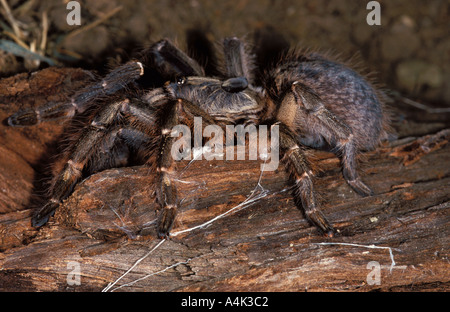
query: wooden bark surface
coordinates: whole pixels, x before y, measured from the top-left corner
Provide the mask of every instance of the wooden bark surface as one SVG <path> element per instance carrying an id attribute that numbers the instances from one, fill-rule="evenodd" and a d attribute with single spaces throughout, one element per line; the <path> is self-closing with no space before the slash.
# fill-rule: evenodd
<path id="1" fill-rule="evenodd" d="M 31 227 L 30 216 L 45 188 L 64 127 L 59 121 L 26 128 L 11 128 L 2 123 L 0 132 L 0 291 L 101 291 L 113 283 L 107 290 L 128 291 L 369 291 L 449 290 L 450 286 L 449 238 L 450 230 L 450 123 L 448 114 L 432 114 L 411 110 L 394 103 L 397 108 L 395 126 L 401 138 L 364 155 L 363 178 L 377 194 L 363 199 L 352 191 L 342 178 L 338 159 L 329 153 L 313 152 L 323 171 L 315 180 L 322 211 L 340 232 L 335 238 L 326 238 L 319 235 L 316 229 L 308 224 L 296 207 L 286 186 L 285 171 L 260 173 L 260 161 L 209 161 L 181 162 L 178 166 L 180 173 L 177 184 L 182 204 L 171 239 L 162 241 L 154 236 L 155 207 L 152 185 L 153 178 L 147 167 L 133 167 L 107 170 L 94 175 L 81 182 L 47 225 L 38 230 Z M 31 75 L 24 74 L 0 80 L 0 117 L 2 121 L 21 107 L 40 105 L 66 97 L 89 80 L 89 75 L 80 70 L 50 68 Z M 371 283 L 376 264 L 380 266 L 379 283 Z M 229 213 L 202 227 L 194 228 L 228 211 Z M 78 266 L 79 270 L 79 285 L 72 283 Z"/>

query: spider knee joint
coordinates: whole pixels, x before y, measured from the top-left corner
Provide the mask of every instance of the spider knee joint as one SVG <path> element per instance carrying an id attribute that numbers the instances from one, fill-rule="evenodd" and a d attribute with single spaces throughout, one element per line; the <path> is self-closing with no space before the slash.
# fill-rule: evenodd
<path id="1" fill-rule="evenodd" d="M 309 171 L 302 172 L 304 173 L 298 178 L 297 178 L 295 182 L 298 184 L 299 183 L 303 180 L 306 179 L 311 179 L 313 175 L 313 173 L 310 169 Z"/>
<path id="2" fill-rule="evenodd" d="M 75 179 L 81 177 L 83 168 L 83 164 L 76 162 L 72 160 L 68 160 L 67 163 L 66 168 L 63 173 L 62 176 L 63 181 L 67 181 Z"/>
<path id="3" fill-rule="evenodd" d="M 90 125 L 93 128 L 97 130 L 103 131 L 107 129 L 106 128 L 104 124 L 104 123 L 99 122 L 95 120 L 93 120 Z"/>
<path id="4" fill-rule="evenodd" d="M 142 63 L 140 62 L 136 62 L 136 63 L 139 67 L 140 68 L 140 72 L 139 74 L 140 76 L 144 75 L 144 68 Z"/>

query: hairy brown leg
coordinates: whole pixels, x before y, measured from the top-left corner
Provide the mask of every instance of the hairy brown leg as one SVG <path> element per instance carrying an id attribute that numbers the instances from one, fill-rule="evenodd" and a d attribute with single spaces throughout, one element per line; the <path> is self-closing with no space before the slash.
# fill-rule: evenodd
<path id="1" fill-rule="evenodd" d="M 279 142 L 280 154 L 288 172 L 290 173 L 290 178 L 293 184 L 293 192 L 294 200 L 298 208 L 302 210 L 307 220 L 314 225 L 319 228 L 321 232 L 328 236 L 333 236 L 335 231 L 323 214 L 318 208 L 314 192 L 314 188 L 312 179 L 314 174 L 306 155 L 306 151 L 304 147 L 299 144 L 294 134 L 287 126 L 282 123 L 279 123 Z"/>
<path id="2" fill-rule="evenodd" d="M 180 123 L 186 124 L 192 131 L 193 125 L 192 121 L 194 117 L 202 117 L 202 122 L 203 126 L 215 123 L 214 119 L 199 107 L 189 102 L 180 99 L 175 102 L 168 104 L 166 119 L 162 126 L 161 135 L 161 141 L 157 158 L 157 183 L 156 190 L 158 201 L 161 207 L 161 210 L 158 217 L 157 233 L 160 238 L 168 238 L 176 216 L 178 208 L 178 199 L 176 186 L 174 182 L 175 168 L 175 161 L 172 156 L 172 147 L 177 138 L 172 136 L 172 131 L 173 127 Z"/>
<path id="3" fill-rule="evenodd" d="M 10 116 L 7 121 L 10 126 L 28 126 L 38 124 L 49 120 L 62 119 L 68 119 L 72 117 L 76 114 L 85 111 L 96 100 L 102 97 L 111 95 L 124 88 L 140 78 L 144 73 L 144 65 L 138 61 L 131 61 L 114 69 L 101 79 L 76 92 L 68 101 L 62 102 L 50 102 L 40 107 L 21 110 Z M 162 77 L 162 84 L 168 79 L 182 75 L 187 76 L 203 76 L 203 70 L 197 62 L 189 57 L 167 40 L 161 40 L 153 45 L 143 53 L 143 57 Z"/>
<path id="4" fill-rule="evenodd" d="M 178 122 L 177 102 L 171 102 L 166 119 L 162 126 L 161 134 L 162 138 L 157 157 L 157 179 L 156 192 L 158 201 L 161 207 L 161 211 L 159 213 L 157 227 L 157 233 L 160 238 L 167 238 L 172 227 L 176 216 L 178 203 L 177 192 L 172 176 L 174 172 L 174 161 L 171 155 L 171 149 L 175 138 L 171 136 L 172 129 Z"/>
<path id="5" fill-rule="evenodd" d="M 113 94 L 130 83 L 138 79 L 143 73 L 143 65 L 139 62 L 129 62 L 113 70 L 102 79 L 78 91 L 66 102 L 51 102 L 39 107 L 32 109 L 27 109 L 19 111 L 8 118 L 8 124 L 11 126 L 28 126 L 38 124 L 45 121 L 59 119 L 63 118 L 67 119 L 72 117 L 77 113 L 85 111 L 88 107 L 90 103 L 103 96 Z"/>
<path id="6" fill-rule="evenodd" d="M 361 180 L 357 171 L 357 162 L 356 158 L 357 152 L 357 147 L 351 129 L 335 115 L 324 106 L 319 96 L 308 87 L 299 82 L 294 82 L 292 86 L 292 91 L 297 102 L 305 108 L 310 116 L 317 119 L 328 131 L 323 131 L 322 134 L 329 143 L 336 141 L 338 153 L 340 157 L 343 168 L 343 175 L 348 184 L 359 194 L 363 196 L 373 195 L 373 191 Z M 327 136 L 327 132 L 331 134 Z"/>
<path id="7" fill-rule="evenodd" d="M 229 78 L 238 77 L 242 77 L 246 78 L 249 83 L 253 83 L 253 78 L 252 73 L 253 61 L 250 56 L 250 54 L 245 51 L 246 48 L 243 42 L 237 38 L 233 37 L 231 38 L 225 38 L 223 41 L 223 48 L 225 60 L 226 71 Z"/>
<path id="8" fill-rule="evenodd" d="M 112 166 L 116 166 L 119 162 L 123 162 L 123 159 L 111 159 L 117 156 L 124 157 L 121 153 L 110 153 L 110 149 L 114 146 L 114 142 L 117 137 L 121 137 L 127 141 L 127 126 L 123 127 L 118 125 L 118 121 L 125 115 L 132 113 L 137 117 L 134 119 L 149 122 L 153 120 L 151 112 L 145 111 L 143 105 L 138 105 L 136 101 L 131 102 L 127 99 L 106 105 L 103 109 L 98 112 L 89 125 L 84 128 L 71 149 L 66 154 L 66 160 L 63 168 L 54 177 L 51 184 L 50 193 L 50 199 L 47 204 L 42 207 L 32 219 L 33 226 L 40 226 L 46 223 L 48 219 L 54 212 L 60 203 L 70 195 L 75 185 L 81 180 L 83 172 L 89 164 L 91 170 L 102 170 Z M 102 154 L 109 155 L 110 159 L 100 159 L 98 156 Z M 143 136 L 138 139 L 143 141 Z M 128 138 L 129 144 L 133 143 Z"/>

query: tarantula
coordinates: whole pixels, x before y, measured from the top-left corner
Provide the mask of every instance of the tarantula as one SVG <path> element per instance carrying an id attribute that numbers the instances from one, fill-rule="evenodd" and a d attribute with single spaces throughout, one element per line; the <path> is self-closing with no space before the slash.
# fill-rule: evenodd
<path id="1" fill-rule="evenodd" d="M 49 103 L 42 107 L 19 111 L 7 119 L 10 126 L 27 126 L 59 118 L 69 118 L 89 110 L 92 117 L 81 132 L 77 140 L 67 153 L 65 165 L 53 178 L 50 189 L 50 199 L 36 214 L 32 220 L 34 226 L 44 225 L 63 200 L 70 195 L 74 187 L 83 177 L 99 170 L 123 165 L 129 151 L 139 152 L 146 151 L 153 152 L 156 158 L 148 157 L 147 164 L 156 166 L 156 188 L 157 200 L 161 208 L 158 216 L 157 235 L 163 239 L 169 236 L 179 206 L 176 187 L 173 179 L 174 163 L 170 151 L 175 139 L 170 134 L 173 127 L 180 123 L 192 126 L 193 116 L 200 116 L 208 124 L 223 124 L 225 120 L 231 123 L 243 120 L 261 125 L 279 125 L 279 153 L 290 176 L 296 206 L 302 210 L 306 218 L 325 235 L 333 237 L 335 230 L 318 208 L 313 185 L 314 165 L 308 158 L 308 148 L 330 150 L 340 157 L 344 179 L 356 192 L 364 196 L 373 194 L 372 190 L 362 181 L 357 171 L 357 156 L 360 151 L 374 148 L 384 133 L 384 115 L 380 94 L 367 80 L 350 68 L 316 53 L 302 53 L 295 50 L 282 54 L 278 61 L 261 69 L 256 66 L 254 56 L 243 41 L 235 37 L 223 39 L 223 67 L 218 66 L 205 75 L 205 57 L 188 56 L 167 39 L 156 42 L 144 52 L 142 60 L 131 61 L 112 70 L 105 77 L 77 92 L 65 103 Z M 152 86 L 143 88 L 138 85 L 146 75 L 151 75 Z M 103 105 L 96 105 L 101 98 Z"/>

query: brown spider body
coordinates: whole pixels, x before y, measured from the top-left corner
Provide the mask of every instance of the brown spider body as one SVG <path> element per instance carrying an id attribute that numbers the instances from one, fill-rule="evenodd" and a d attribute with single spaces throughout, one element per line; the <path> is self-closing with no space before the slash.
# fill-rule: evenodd
<path id="1" fill-rule="evenodd" d="M 381 101 L 378 95 L 379 91 L 374 88 L 365 78 L 347 66 L 330 60 L 315 53 L 306 53 L 308 54 L 292 55 L 283 60 L 282 64 L 273 69 L 269 74 L 272 85 L 265 88 L 272 90 L 272 96 L 276 99 L 291 91 L 292 84 L 297 81 L 320 99 L 324 107 L 336 116 L 343 123 L 349 127 L 357 146 L 361 149 L 372 149 L 379 144 L 380 137 L 384 136 L 385 119 Z M 331 143 L 324 140 L 323 136 L 317 136 L 314 120 L 307 118 L 304 112 L 315 109 L 304 104 L 293 105 L 292 113 L 286 122 L 300 133 L 302 143 L 313 148 L 325 148 Z M 332 146 L 336 144 L 336 138 L 333 139 Z"/>
<path id="2" fill-rule="evenodd" d="M 295 203 L 304 213 L 307 219 L 326 235 L 334 236 L 335 230 L 320 211 L 316 202 L 313 184 L 314 166 L 308 158 L 308 148 L 318 148 L 331 150 L 341 158 L 344 178 L 353 189 L 363 196 L 372 195 L 371 189 L 363 183 L 357 172 L 357 155 L 361 150 L 374 148 L 383 134 L 384 114 L 378 92 L 361 76 L 346 66 L 329 60 L 316 54 L 291 53 L 284 56 L 274 65 L 258 71 L 252 56 L 245 44 L 237 38 L 228 38 L 223 41 L 223 69 L 215 69 L 214 74 L 206 73 L 205 59 L 214 59 L 212 55 L 194 60 L 166 40 L 159 41 L 146 50 L 144 60 L 130 62 L 115 69 L 101 80 L 77 92 L 67 103 L 53 103 L 31 110 L 20 111 L 8 118 L 9 125 L 14 126 L 32 125 L 46 120 L 64 117 L 69 118 L 92 107 L 100 97 L 115 95 L 115 99 L 92 111 L 93 116 L 65 156 L 65 165 L 53 178 L 48 204 L 38 211 L 33 220 L 34 225 L 39 226 L 45 223 L 62 201 L 70 195 L 74 187 L 84 175 L 116 166 L 132 151 L 144 151 L 157 156 L 144 159 L 149 166 L 156 166 L 156 190 L 158 203 L 162 208 L 158 216 L 157 232 L 159 237 L 168 237 L 176 215 L 179 202 L 173 177 L 174 161 L 170 153 L 175 141 L 170 130 L 180 122 L 192 126 L 193 117 L 202 117 L 206 124 L 249 123 L 279 127 L 278 149 L 283 162 L 290 175 Z M 148 73 L 153 76 L 152 87 L 145 90 L 128 92 L 125 86 L 132 86 Z"/>

